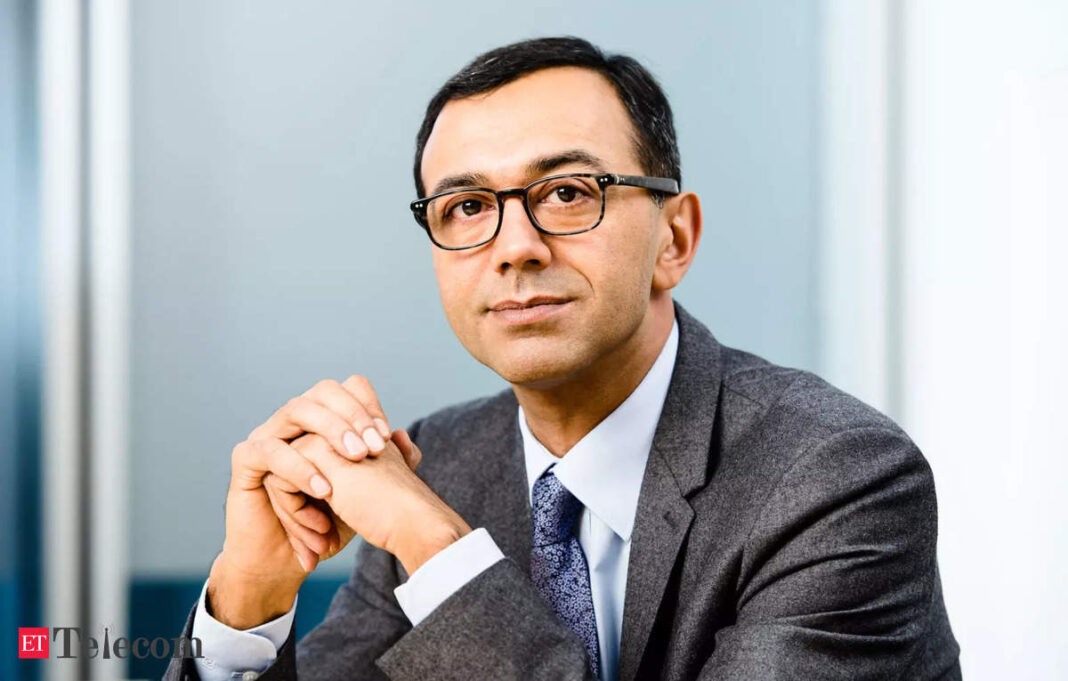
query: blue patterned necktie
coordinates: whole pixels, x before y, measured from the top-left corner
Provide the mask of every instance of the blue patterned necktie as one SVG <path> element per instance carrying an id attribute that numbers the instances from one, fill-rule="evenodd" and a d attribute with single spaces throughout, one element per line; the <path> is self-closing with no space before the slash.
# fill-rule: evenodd
<path id="1" fill-rule="evenodd" d="M 600 677 L 599 643 L 592 597 L 589 571 L 585 555 L 577 539 L 576 522 L 583 506 L 557 479 L 551 467 L 534 482 L 532 493 L 532 537 L 531 570 L 532 581 L 547 604 L 582 640 L 594 675 Z"/>

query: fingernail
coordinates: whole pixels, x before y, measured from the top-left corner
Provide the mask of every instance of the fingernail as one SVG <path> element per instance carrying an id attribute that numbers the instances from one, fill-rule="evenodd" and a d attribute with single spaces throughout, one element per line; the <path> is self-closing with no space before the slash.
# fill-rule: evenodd
<path id="1" fill-rule="evenodd" d="M 317 474 L 313 476 L 310 482 L 310 486 L 315 494 L 321 496 L 327 496 L 330 492 L 330 486 L 327 480 L 320 475 Z"/>
<path id="2" fill-rule="evenodd" d="M 380 435 L 384 438 L 389 438 L 391 433 L 389 426 L 386 422 L 379 418 L 375 418 L 374 421 Z"/>
<path id="3" fill-rule="evenodd" d="M 374 428 L 368 428 L 362 434 L 365 442 L 372 452 L 379 452 L 384 449 L 385 443 L 382 437 Z"/>
<path id="4" fill-rule="evenodd" d="M 309 573 L 310 571 L 304 556 L 294 551 L 294 555 L 295 555 L 302 569 L 305 573 Z"/>
<path id="5" fill-rule="evenodd" d="M 354 458 L 360 458 L 367 453 L 367 446 L 351 431 L 346 431 L 343 437 L 343 443 L 350 456 Z"/>

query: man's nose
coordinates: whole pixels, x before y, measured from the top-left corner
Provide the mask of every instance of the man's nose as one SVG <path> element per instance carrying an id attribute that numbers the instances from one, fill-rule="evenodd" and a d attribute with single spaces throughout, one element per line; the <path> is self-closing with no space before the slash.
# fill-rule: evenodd
<path id="1" fill-rule="evenodd" d="M 543 239 L 544 235 L 535 228 L 523 206 L 519 196 L 507 196 L 503 201 L 502 221 L 499 233 L 493 242 L 493 252 L 498 271 L 503 272 L 510 267 L 523 268 L 545 268 L 551 259 L 551 251 Z"/>

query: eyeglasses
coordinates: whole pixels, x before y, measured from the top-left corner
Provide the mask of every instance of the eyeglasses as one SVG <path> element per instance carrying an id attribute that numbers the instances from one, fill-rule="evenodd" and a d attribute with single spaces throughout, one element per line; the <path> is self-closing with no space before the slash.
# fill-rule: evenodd
<path id="1" fill-rule="evenodd" d="M 410 206 L 417 223 L 422 226 L 435 245 L 445 250 L 461 250 L 483 245 L 496 237 L 502 224 L 505 198 L 512 196 L 520 197 L 527 216 L 538 231 L 553 235 L 570 235 L 592 230 L 600 224 L 605 213 L 607 187 L 615 185 L 645 188 L 656 194 L 679 194 L 678 182 L 670 178 L 609 174 L 575 173 L 550 176 L 535 181 L 523 187 L 498 190 L 486 188 L 462 188 L 452 189 L 413 201 Z"/>

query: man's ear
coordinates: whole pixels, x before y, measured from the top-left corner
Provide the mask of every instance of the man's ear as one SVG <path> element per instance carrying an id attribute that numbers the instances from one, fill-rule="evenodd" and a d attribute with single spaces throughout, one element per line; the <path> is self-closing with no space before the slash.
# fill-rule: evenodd
<path id="1" fill-rule="evenodd" d="M 666 291 L 676 286 L 682 279 L 694 259 L 701 234 L 702 219 L 699 197 L 694 192 L 685 192 L 666 200 L 661 213 L 659 225 L 660 236 L 652 283 L 652 291 Z"/>

